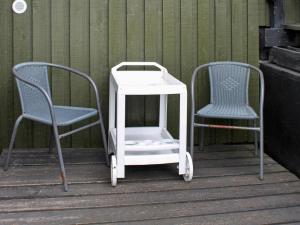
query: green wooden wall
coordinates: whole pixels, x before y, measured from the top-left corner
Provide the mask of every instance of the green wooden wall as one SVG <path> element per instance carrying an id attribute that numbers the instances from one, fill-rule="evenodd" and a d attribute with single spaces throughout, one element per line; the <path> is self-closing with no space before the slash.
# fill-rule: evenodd
<path id="1" fill-rule="evenodd" d="M 258 25 L 261 18 L 259 0 L 27 0 L 29 10 L 24 14 L 19 15 L 12 13 L 11 8 L 12 0 L 0 0 L 0 106 L 0 147 L 7 147 L 14 121 L 20 112 L 20 108 L 15 84 L 11 75 L 11 67 L 15 64 L 25 61 L 45 61 L 67 65 L 89 73 L 96 82 L 100 90 L 105 120 L 107 124 L 108 112 L 108 83 L 109 71 L 111 67 L 122 61 L 156 61 L 164 65 L 175 76 L 188 84 L 193 70 L 197 65 L 216 60 L 235 60 L 258 65 Z M 55 103 L 88 106 L 93 106 L 95 102 L 92 93 L 87 84 L 73 77 L 54 70 L 51 76 L 52 91 Z M 157 123 L 158 97 L 132 97 L 127 102 L 127 116 L 128 124 L 135 125 L 152 125 Z M 18 134 L 17 146 L 28 147 L 36 147 L 48 145 L 49 128 L 30 122 L 24 122 Z M 251 140 L 251 135 L 245 132 L 210 130 L 207 134 L 207 143 L 243 142 Z M 64 140 L 64 146 L 84 147 L 101 145 L 97 127 L 75 135 L 71 138 Z M 171 97 L 169 103 L 169 126 L 172 133 L 177 134 L 178 102 L 177 97 Z M 208 85 L 206 77 L 198 81 L 200 93 L 200 106 L 208 102 Z M 257 79 L 251 79 L 251 102 L 257 109 Z"/>
<path id="2" fill-rule="evenodd" d="M 299 23 L 300 21 L 300 1 L 298 0 L 284 0 L 285 11 L 286 15 L 286 23 Z M 261 26 L 268 26 L 269 24 L 269 10 L 267 0 L 259 0 L 259 11 L 260 15 L 259 20 Z"/>

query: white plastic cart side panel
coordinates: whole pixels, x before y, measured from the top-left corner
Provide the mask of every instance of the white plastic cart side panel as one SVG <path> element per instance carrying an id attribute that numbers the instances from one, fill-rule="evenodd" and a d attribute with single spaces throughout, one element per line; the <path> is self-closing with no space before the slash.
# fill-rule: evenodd
<path id="1" fill-rule="evenodd" d="M 178 154 L 157 154 L 155 155 L 126 155 L 126 165 L 146 165 L 161 164 L 178 163 Z"/>
<path id="2" fill-rule="evenodd" d="M 160 95 L 160 99 L 159 116 L 159 124 L 160 128 L 167 128 L 167 102 L 168 96 L 166 95 Z"/>
<path id="3" fill-rule="evenodd" d="M 115 113 L 116 108 L 115 105 L 115 101 L 116 91 L 113 83 L 113 79 L 114 79 L 112 75 L 110 76 L 109 93 L 109 130 L 113 128 L 115 128 L 115 119 L 116 111 Z"/>
<path id="4" fill-rule="evenodd" d="M 116 153 L 117 159 L 117 178 L 125 178 L 125 95 L 118 93 L 117 94 L 117 135 L 116 133 L 117 139 L 116 138 L 117 143 L 116 145 L 117 147 L 117 155 Z"/>
<path id="5" fill-rule="evenodd" d="M 179 163 L 179 174 L 185 174 L 186 170 L 186 145 L 187 125 L 187 93 L 181 93 L 180 96 L 180 113 L 179 132 L 179 146 L 180 144 L 179 151 L 179 158 L 180 156 Z"/>

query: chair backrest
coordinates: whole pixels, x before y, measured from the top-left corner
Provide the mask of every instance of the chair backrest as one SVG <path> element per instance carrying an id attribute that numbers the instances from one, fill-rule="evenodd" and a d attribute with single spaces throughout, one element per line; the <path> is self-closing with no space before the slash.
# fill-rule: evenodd
<path id="1" fill-rule="evenodd" d="M 30 63 L 25 63 L 19 64 L 14 67 L 14 71 L 19 93 L 22 109 L 23 113 L 31 115 L 38 117 L 44 117 L 50 113 L 49 108 L 47 101 L 45 97 L 38 88 L 32 86 L 17 78 L 19 77 L 25 80 L 30 83 L 37 85 L 45 90 L 48 95 L 51 96 L 49 83 L 48 76 L 48 68 L 47 64 L 41 63 L 34 63 L 28 62 Z"/>
<path id="2" fill-rule="evenodd" d="M 249 79 L 250 73 L 250 69 L 247 64 L 240 63 L 226 62 L 219 62 L 215 63 L 209 63 L 209 74 L 210 82 L 211 98 L 210 100 L 212 104 L 225 105 L 249 105 L 248 94 Z"/>

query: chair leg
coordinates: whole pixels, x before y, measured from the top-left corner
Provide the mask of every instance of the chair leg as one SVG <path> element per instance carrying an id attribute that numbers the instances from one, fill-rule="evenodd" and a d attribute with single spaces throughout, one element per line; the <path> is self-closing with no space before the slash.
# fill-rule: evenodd
<path id="1" fill-rule="evenodd" d="M 190 153 L 192 158 L 193 158 L 194 150 L 194 116 L 191 117 L 190 132 Z"/>
<path id="2" fill-rule="evenodd" d="M 64 163 L 62 153 L 60 141 L 58 134 L 58 130 L 56 126 L 54 126 L 53 129 L 53 133 L 56 145 L 57 151 L 59 158 L 60 167 L 61 173 L 61 177 L 63 182 L 64 188 L 64 189 L 67 193 L 68 189 L 68 186 L 66 176 L 64 165 Z"/>
<path id="3" fill-rule="evenodd" d="M 107 139 L 104 125 L 101 112 L 99 112 L 100 123 L 100 127 L 101 131 L 103 144 L 105 151 L 106 164 L 109 168 L 110 165 L 109 152 L 108 153 Z"/>
<path id="4" fill-rule="evenodd" d="M 49 144 L 48 153 L 50 154 L 52 152 L 53 148 L 53 140 L 54 142 L 53 137 L 54 139 L 53 134 L 53 129 L 51 128 L 49 140 Z"/>
<path id="5" fill-rule="evenodd" d="M 11 152 L 14 146 L 16 136 L 19 125 L 23 118 L 23 116 L 19 116 L 16 121 L 14 126 L 13 131 L 10 142 L 6 160 L 4 166 L 4 170 L 7 171 L 11 155 Z"/>
<path id="6" fill-rule="evenodd" d="M 258 156 L 258 132 L 256 131 L 254 131 L 255 146 L 255 153 L 254 151 L 255 156 Z M 254 119 L 253 126 L 256 127 L 256 122 Z"/>
<path id="7" fill-rule="evenodd" d="M 200 143 L 199 144 L 200 150 L 203 150 L 204 146 L 204 127 L 201 127 L 200 130 Z M 201 123 L 203 123 L 204 125 L 205 119 L 203 118 L 201 118 Z"/>
<path id="8" fill-rule="evenodd" d="M 260 172 L 259 177 L 262 181 L 264 177 L 264 131 L 263 122 L 261 118 L 260 123 Z"/>

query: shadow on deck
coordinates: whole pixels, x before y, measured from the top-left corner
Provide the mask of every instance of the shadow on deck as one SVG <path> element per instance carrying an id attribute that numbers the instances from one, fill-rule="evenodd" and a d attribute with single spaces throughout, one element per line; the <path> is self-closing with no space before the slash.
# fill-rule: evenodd
<path id="1" fill-rule="evenodd" d="M 54 153 L 49 155 L 46 149 L 17 149 L 13 152 L 11 165 L 7 173 L 0 169 L 0 224 L 87 224 L 91 223 L 148 224 L 259 224 L 295 224 L 300 223 L 300 180 L 266 155 L 265 160 L 265 181 L 258 180 L 259 158 L 254 158 L 252 147 L 243 145 L 241 146 L 213 146 L 208 148 L 203 152 L 196 152 L 194 162 L 194 180 L 190 183 L 185 183 L 181 177 L 177 175 L 176 167 L 168 165 L 154 166 L 130 167 L 126 168 L 126 180 L 119 179 L 118 186 L 113 189 L 110 184 L 110 169 L 105 166 L 103 153 L 98 149 L 64 149 L 64 154 L 67 176 L 70 186 L 69 192 L 63 192 L 60 182 L 58 161 Z M 3 151 L 1 158 L 1 165 L 7 152 Z"/>

